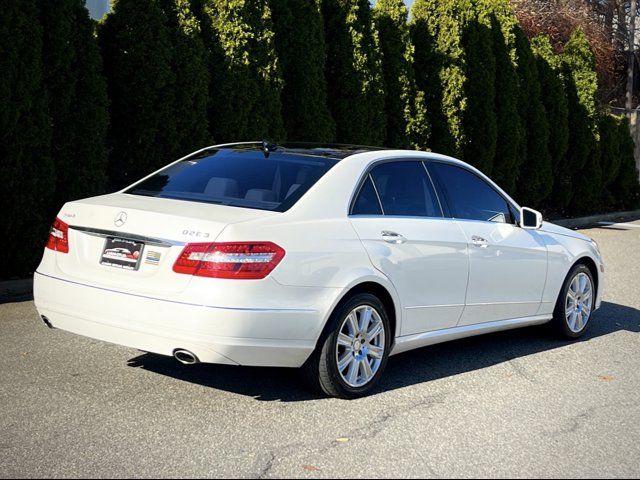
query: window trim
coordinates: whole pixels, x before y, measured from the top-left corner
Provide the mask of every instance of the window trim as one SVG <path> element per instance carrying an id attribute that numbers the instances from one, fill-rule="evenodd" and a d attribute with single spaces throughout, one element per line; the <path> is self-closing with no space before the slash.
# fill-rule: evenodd
<path id="1" fill-rule="evenodd" d="M 399 157 L 387 158 L 375 161 L 368 165 L 364 172 L 361 176 L 352 195 L 349 205 L 348 214 L 349 217 L 379 217 L 402 218 L 429 219 L 445 219 L 449 218 L 445 215 L 442 202 L 435 184 L 425 164 L 430 158 L 412 157 Z M 436 217 L 432 216 L 398 215 L 389 215 L 385 214 L 381 199 L 376 185 L 371 174 L 372 170 L 378 166 L 387 163 L 397 163 L 399 162 L 420 162 L 422 165 L 431 184 L 440 209 L 441 216 Z M 371 180 L 383 215 L 374 215 L 370 214 L 364 215 L 352 214 L 358 196 L 368 177 Z"/>
<path id="2" fill-rule="evenodd" d="M 518 220 L 513 215 L 513 210 L 518 211 L 519 209 L 516 205 L 502 194 L 494 185 L 472 170 L 463 165 L 450 162 L 438 159 L 429 159 L 424 162 L 431 164 L 439 163 L 463 170 L 473 175 L 485 184 L 499 196 L 505 203 L 507 207 L 509 215 L 511 221 L 504 224 L 518 226 Z M 443 197 L 447 207 L 449 218 L 456 220 L 463 221 L 479 222 L 486 223 L 495 224 L 497 223 L 487 220 L 483 220 L 463 218 L 459 218 L 454 215 L 451 206 L 451 202 L 446 188 L 436 172 L 434 172 L 434 176 L 438 184 L 439 190 Z"/>

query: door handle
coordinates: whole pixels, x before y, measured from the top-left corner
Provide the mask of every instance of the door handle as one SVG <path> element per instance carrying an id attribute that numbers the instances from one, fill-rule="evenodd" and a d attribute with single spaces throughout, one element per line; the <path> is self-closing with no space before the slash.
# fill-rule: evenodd
<path id="1" fill-rule="evenodd" d="M 407 239 L 403 236 L 402 235 L 395 232 L 389 231 L 382 231 L 381 234 L 383 240 L 388 243 L 396 244 L 400 244 L 405 243 Z"/>
<path id="2" fill-rule="evenodd" d="M 486 239 L 473 235 L 471 239 L 474 246 L 481 248 L 487 248 L 489 245 Z"/>

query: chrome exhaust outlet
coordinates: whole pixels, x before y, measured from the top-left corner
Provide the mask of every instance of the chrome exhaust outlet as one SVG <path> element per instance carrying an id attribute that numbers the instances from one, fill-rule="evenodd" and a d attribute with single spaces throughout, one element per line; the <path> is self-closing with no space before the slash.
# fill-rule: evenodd
<path id="1" fill-rule="evenodd" d="M 51 323 L 47 317 L 43 315 L 42 314 L 41 318 L 44 324 L 50 329 L 54 329 L 53 325 Z"/>
<path id="2" fill-rule="evenodd" d="M 196 364 L 200 362 L 196 355 L 186 350 L 182 349 L 176 349 L 173 353 L 174 358 L 179 362 L 185 365 L 191 365 Z"/>

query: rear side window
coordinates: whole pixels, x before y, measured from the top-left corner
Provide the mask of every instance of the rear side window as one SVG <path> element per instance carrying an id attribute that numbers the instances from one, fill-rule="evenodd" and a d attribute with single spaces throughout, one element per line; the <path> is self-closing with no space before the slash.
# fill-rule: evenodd
<path id="1" fill-rule="evenodd" d="M 128 190 L 128 194 L 151 196 L 283 212 L 293 206 L 301 196 L 338 162 L 333 159 L 287 153 L 272 152 L 266 159 L 262 152 L 257 150 L 221 150 L 208 151 L 170 166 Z"/>
<path id="2" fill-rule="evenodd" d="M 434 173 L 445 193 L 451 213 L 454 218 L 502 223 L 513 223 L 512 215 L 507 202 L 492 186 L 469 170 L 452 165 L 436 162 L 429 164 L 429 170 Z"/>
<path id="3" fill-rule="evenodd" d="M 382 212 L 378 198 L 371 180 L 368 175 L 354 203 L 352 210 L 352 215 L 382 215 Z"/>
<path id="4" fill-rule="evenodd" d="M 385 215 L 402 216 L 443 217 L 433 186 L 421 161 L 399 161 L 381 164 L 373 168 L 371 174 L 381 201 L 383 210 Z"/>

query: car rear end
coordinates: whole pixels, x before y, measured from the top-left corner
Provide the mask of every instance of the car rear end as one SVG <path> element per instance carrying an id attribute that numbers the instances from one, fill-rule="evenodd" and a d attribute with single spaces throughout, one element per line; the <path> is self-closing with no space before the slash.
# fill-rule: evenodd
<path id="1" fill-rule="evenodd" d="M 313 350 L 329 305 L 334 300 L 335 288 L 301 288 L 280 284 L 271 273 L 287 258 L 287 246 L 262 238 L 259 229 L 251 230 L 252 223 L 263 225 L 271 219 L 281 222 L 283 213 L 333 166 L 329 161 L 294 157 L 270 158 L 258 150 L 253 152 L 215 151 L 180 162 L 119 193 L 68 203 L 63 207 L 53 225 L 43 257 L 34 277 L 34 297 L 37 309 L 47 324 L 55 328 L 165 356 L 187 351 L 197 361 L 223 364 L 296 367 L 301 366 Z M 229 226 L 242 224 L 256 235 L 236 242 L 226 236 L 223 243 L 215 242 Z"/>

